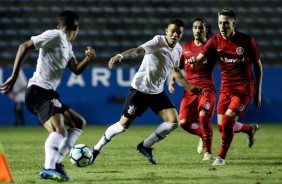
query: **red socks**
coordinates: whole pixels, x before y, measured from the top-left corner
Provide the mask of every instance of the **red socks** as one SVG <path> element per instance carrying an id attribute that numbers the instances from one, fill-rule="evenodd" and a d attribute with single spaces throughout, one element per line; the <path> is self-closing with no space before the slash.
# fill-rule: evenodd
<path id="1" fill-rule="evenodd" d="M 205 146 L 205 152 L 207 152 L 211 154 L 212 152 L 212 142 L 213 132 L 212 127 L 210 123 L 210 118 L 206 116 L 202 116 L 198 118 L 200 119 L 199 120 L 202 128 L 203 141 Z"/>
<path id="2" fill-rule="evenodd" d="M 233 139 L 234 133 L 233 127 L 236 122 L 233 118 L 225 114 L 223 117 L 222 122 L 222 132 L 221 147 L 219 152 L 218 155 L 220 157 L 223 159 L 225 159 L 230 146 Z"/>

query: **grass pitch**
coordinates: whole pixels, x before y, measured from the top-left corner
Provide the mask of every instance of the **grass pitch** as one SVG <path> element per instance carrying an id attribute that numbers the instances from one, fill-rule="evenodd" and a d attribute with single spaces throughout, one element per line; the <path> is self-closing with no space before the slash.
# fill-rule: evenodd
<path id="1" fill-rule="evenodd" d="M 196 152 L 198 141 L 198 137 L 189 134 L 179 128 L 172 133 L 165 139 L 155 144 L 153 152 L 154 156 L 158 160 L 158 165 L 153 165 L 148 162 L 142 154 L 137 152 L 136 145 L 153 132 L 156 126 L 133 126 L 126 132 L 119 135 L 108 144 L 104 148 L 96 160 L 94 165 L 83 168 L 78 168 L 71 164 L 67 156 L 64 160 L 65 169 L 72 179 L 69 183 L 86 184 L 97 183 L 101 184 L 105 183 L 122 184 L 164 183 L 179 184 L 204 184 L 208 183 L 225 184 L 269 184 L 282 183 L 282 145 L 281 124 L 261 124 L 260 129 L 256 135 L 256 142 L 252 148 L 247 147 L 246 135 L 242 133 L 235 134 L 232 144 L 227 156 L 227 162 L 225 166 L 212 166 L 212 161 L 202 161 L 203 155 Z M 15 183 L 31 184 L 40 183 L 54 183 L 54 181 L 48 180 L 41 180 L 38 175 L 39 170 L 43 167 L 44 159 L 44 143 L 48 134 L 43 127 L 0 127 L 0 140 L 5 150 L 5 154 L 10 166 Z M 88 126 L 75 144 L 84 143 L 91 147 L 100 139 L 107 127 L 105 126 Z M 214 125 L 213 154 L 215 157 L 220 148 L 220 134 Z"/>

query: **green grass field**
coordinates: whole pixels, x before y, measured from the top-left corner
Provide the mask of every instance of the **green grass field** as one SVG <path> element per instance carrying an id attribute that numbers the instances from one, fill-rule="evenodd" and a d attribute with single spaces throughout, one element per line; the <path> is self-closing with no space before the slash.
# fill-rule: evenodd
<path id="1" fill-rule="evenodd" d="M 64 161 L 65 167 L 72 180 L 68 183 L 110 183 L 119 184 L 124 183 L 129 184 L 158 183 L 156 184 L 167 183 L 176 184 L 180 183 L 187 184 L 204 184 L 208 183 L 225 184 L 229 183 L 240 184 L 267 184 L 282 183 L 282 146 L 281 125 L 277 124 L 261 124 L 260 129 L 256 135 L 256 141 L 253 148 L 247 148 L 246 135 L 242 133 L 235 134 L 232 144 L 227 157 L 227 162 L 225 166 L 212 166 L 212 161 L 202 161 L 203 155 L 196 152 L 198 137 L 190 135 L 179 128 L 162 141 L 154 145 L 153 153 L 158 162 L 157 166 L 150 164 L 141 154 L 136 151 L 136 145 L 149 135 L 155 128 L 155 126 L 133 126 L 126 132 L 119 135 L 108 144 L 97 158 L 94 165 L 83 168 L 78 168 L 72 165 L 67 156 Z M 44 157 L 44 142 L 48 134 L 43 127 L 0 127 L 0 138 L 14 178 L 15 183 L 31 184 L 36 183 L 54 183 L 54 181 L 45 180 L 41 180 L 38 175 L 39 170 L 43 167 Z M 106 128 L 105 126 L 88 126 L 75 144 L 83 143 L 92 147 L 100 138 Z M 214 125 L 213 153 L 215 157 L 220 147 L 220 135 Z"/>

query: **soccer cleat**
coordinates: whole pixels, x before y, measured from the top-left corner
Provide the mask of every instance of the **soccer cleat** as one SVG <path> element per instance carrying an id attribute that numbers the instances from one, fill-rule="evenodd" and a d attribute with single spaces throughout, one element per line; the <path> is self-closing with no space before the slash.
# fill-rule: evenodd
<path id="1" fill-rule="evenodd" d="M 60 182 L 64 182 L 69 181 L 69 177 L 68 179 L 65 175 L 63 175 L 55 170 L 56 169 L 43 169 L 39 172 L 39 176 L 43 179 L 49 179 L 54 180 Z"/>
<path id="2" fill-rule="evenodd" d="M 153 164 L 157 164 L 157 161 L 153 158 L 152 151 L 154 149 L 150 148 L 146 148 L 143 146 L 143 142 L 139 143 L 137 146 L 137 150 L 139 150 L 139 152 L 143 154 L 148 160 L 150 162 Z"/>
<path id="3" fill-rule="evenodd" d="M 250 125 L 252 129 L 252 130 L 250 134 L 247 134 L 247 140 L 248 146 L 250 149 L 253 145 L 255 140 L 254 136 L 256 132 L 257 132 L 259 128 L 258 124 L 252 124 Z"/>
<path id="4" fill-rule="evenodd" d="M 100 151 L 96 150 L 93 148 L 92 153 L 93 154 L 93 158 L 91 162 L 90 161 L 90 165 L 94 164 L 94 162 L 97 156 L 99 155 Z"/>
<path id="5" fill-rule="evenodd" d="M 226 161 L 226 160 L 219 157 L 217 157 L 212 165 L 217 166 L 225 165 Z"/>
<path id="6" fill-rule="evenodd" d="M 212 154 L 208 153 L 207 151 L 204 155 L 203 161 L 204 159 L 204 161 L 209 160 L 213 160 Z"/>
<path id="7" fill-rule="evenodd" d="M 64 168 L 64 165 L 61 163 L 56 163 L 55 168 L 56 166 L 55 170 L 66 177 L 66 179 L 67 177 L 69 182 L 70 178 L 67 174 Z"/>
<path id="8" fill-rule="evenodd" d="M 204 146 L 202 138 L 200 138 L 199 141 L 197 149 L 197 151 L 200 155 L 203 151 L 204 149 Z"/>

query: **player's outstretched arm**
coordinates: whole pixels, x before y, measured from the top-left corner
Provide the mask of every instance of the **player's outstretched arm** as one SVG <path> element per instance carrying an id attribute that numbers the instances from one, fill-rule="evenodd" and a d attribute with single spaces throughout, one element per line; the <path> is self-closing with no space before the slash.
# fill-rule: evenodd
<path id="1" fill-rule="evenodd" d="M 122 53 L 118 54 L 114 56 L 109 60 L 108 65 L 110 69 L 113 68 L 114 65 L 121 62 L 122 59 L 125 59 L 134 58 L 140 55 L 142 55 L 146 52 L 145 51 L 140 45 L 139 47 L 130 49 L 125 51 Z"/>
<path id="2" fill-rule="evenodd" d="M 16 81 L 20 71 L 20 68 L 24 58 L 25 57 L 29 50 L 33 50 L 35 48 L 32 40 L 27 40 L 29 41 L 26 41 L 20 45 L 18 50 L 16 56 L 14 63 L 12 74 L 8 78 L 1 86 L 1 93 L 4 94 L 9 93 L 12 89 Z"/>
<path id="3" fill-rule="evenodd" d="M 181 84 L 186 88 L 190 90 L 192 93 L 197 94 L 203 94 L 203 93 L 202 89 L 196 86 L 191 85 L 186 79 L 183 75 L 180 69 L 176 67 L 174 67 L 173 69 L 172 67 L 171 73 L 172 75 L 176 80 L 177 81 Z"/>
<path id="4" fill-rule="evenodd" d="M 90 62 L 90 61 L 94 60 L 94 59 L 96 56 L 95 50 L 91 47 L 87 47 L 87 49 L 85 51 L 85 58 L 80 62 L 79 62 L 74 58 L 73 58 L 69 61 L 68 66 L 72 72 L 76 74 L 77 75 L 81 74 L 88 65 Z"/>

